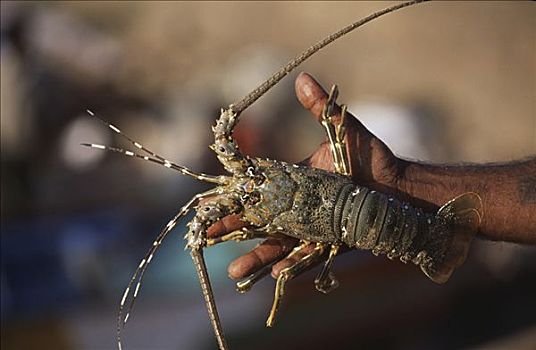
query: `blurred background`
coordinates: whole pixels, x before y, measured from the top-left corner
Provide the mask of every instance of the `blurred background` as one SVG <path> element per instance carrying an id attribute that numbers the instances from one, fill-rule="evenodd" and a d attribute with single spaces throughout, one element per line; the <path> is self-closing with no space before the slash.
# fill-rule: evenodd
<path id="1" fill-rule="evenodd" d="M 169 159 L 200 171 L 217 174 L 223 171 L 207 147 L 211 142 L 210 128 L 221 107 L 241 98 L 281 65 L 313 43 L 342 26 L 393 3 L 191 2 L 1 2 L 1 349 L 113 349 L 115 345 L 115 316 L 125 285 L 157 233 L 191 196 L 207 187 L 159 166 L 79 146 L 82 141 L 126 146 L 110 130 L 84 112 L 88 108 L 114 123 L 136 140 Z M 315 56 L 246 111 L 236 134 L 244 153 L 295 162 L 307 157 L 324 137 L 322 129 L 300 106 L 294 96 L 293 81 L 299 71 L 309 71 L 325 86 L 339 84 L 340 100 L 402 157 L 434 162 L 502 162 L 536 154 L 536 4 L 525 2 L 439 2 L 406 9 L 368 24 Z M 536 340 L 536 248 L 477 240 L 466 263 L 445 286 L 434 285 L 418 269 L 364 252 L 353 252 L 337 258 L 334 268 L 342 286 L 327 296 L 314 291 L 315 269 L 291 282 L 275 329 L 263 327 L 272 301 L 274 281 L 267 278 L 246 295 L 238 295 L 225 270 L 229 262 L 257 243 L 224 243 L 206 252 L 223 323 L 232 349 L 326 349 L 535 349 Z M 126 349 L 212 349 L 216 347 L 195 273 L 182 241 L 185 219 L 155 257 L 124 335 Z"/>

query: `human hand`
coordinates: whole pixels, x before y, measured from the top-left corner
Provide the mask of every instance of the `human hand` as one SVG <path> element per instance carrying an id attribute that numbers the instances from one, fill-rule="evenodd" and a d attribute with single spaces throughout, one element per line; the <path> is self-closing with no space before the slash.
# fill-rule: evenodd
<path id="1" fill-rule="evenodd" d="M 403 168 L 403 161 L 394 156 L 387 146 L 369 131 L 351 114 L 347 113 L 346 122 L 346 138 L 347 150 L 350 160 L 350 167 L 353 181 L 359 184 L 384 193 L 399 195 L 401 172 Z M 279 261 L 272 267 L 272 275 L 275 279 L 281 270 L 291 265 L 314 249 L 313 243 L 290 258 L 281 259 L 288 254 L 299 241 L 294 238 L 282 236 L 268 238 L 262 243 L 251 251 L 233 261 L 228 268 L 229 277 L 233 279 L 241 279 L 275 261 Z M 297 78 L 295 84 L 296 95 L 301 104 L 319 121 L 328 96 L 325 90 L 315 81 L 313 77 L 305 73 L 301 73 Z M 304 160 L 301 164 L 330 171 L 335 171 L 328 141 L 326 140 L 316 149 L 310 157 Z M 210 227 L 207 233 L 208 237 L 217 237 L 244 227 L 245 223 L 239 220 L 239 215 L 230 215 Z M 340 109 L 337 105 L 334 111 L 336 122 L 340 117 Z"/>

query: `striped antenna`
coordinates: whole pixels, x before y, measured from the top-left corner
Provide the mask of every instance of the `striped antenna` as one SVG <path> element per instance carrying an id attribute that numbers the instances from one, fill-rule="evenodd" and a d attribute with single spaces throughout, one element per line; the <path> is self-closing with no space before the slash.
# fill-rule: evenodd
<path id="1" fill-rule="evenodd" d="M 92 117 L 97 119 L 123 138 L 145 153 L 150 156 L 145 156 L 138 153 L 120 148 L 98 144 L 88 143 L 81 143 L 82 146 L 90 147 L 98 149 L 110 151 L 141 159 L 155 163 L 177 171 L 184 175 L 190 176 L 198 180 L 218 184 L 226 184 L 227 180 L 225 176 L 215 176 L 202 173 L 198 173 L 168 160 L 145 147 L 125 134 L 116 126 L 95 114 L 89 109 L 85 111 Z"/>
<path id="2" fill-rule="evenodd" d="M 122 350 L 121 333 L 125 326 L 133 309 L 142 284 L 145 273 L 154 256 L 164 240 L 177 224 L 180 219 L 189 212 L 198 201 L 199 199 L 215 195 L 219 193 L 218 187 L 196 195 L 187 203 L 180 210 L 168 223 L 160 232 L 156 238 L 148 251 L 140 262 L 135 272 L 131 278 L 124 292 L 120 303 L 117 320 L 117 339 L 118 349 Z M 125 305 L 131 294 L 133 294 L 126 312 L 124 314 Z M 131 293 L 134 286 L 135 285 L 133 293 Z"/>
<path id="3" fill-rule="evenodd" d="M 157 154 L 148 149 L 139 143 L 132 139 L 127 135 L 121 132 L 121 130 L 109 122 L 97 115 L 92 111 L 88 109 L 86 109 L 86 111 L 90 116 L 95 118 L 107 126 L 116 133 L 131 143 L 136 147 L 141 150 L 155 158 L 160 160 L 165 161 L 165 159 Z"/>

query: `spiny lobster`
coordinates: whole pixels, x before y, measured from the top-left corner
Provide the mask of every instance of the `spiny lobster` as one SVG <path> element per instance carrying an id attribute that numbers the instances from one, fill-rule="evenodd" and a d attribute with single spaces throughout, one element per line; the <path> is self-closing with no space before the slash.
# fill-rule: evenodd
<path id="1" fill-rule="evenodd" d="M 242 112 L 305 60 L 330 43 L 364 24 L 390 12 L 425 1 L 417 0 L 392 6 L 353 23 L 321 40 L 291 61 L 241 100 L 222 110 L 219 118 L 213 127 L 214 143 L 210 146 L 231 176 L 224 175 L 216 176 L 198 173 L 163 158 L 121 132 L 118 128 L 88 111 L 137 148 L 142 153 L 96 144 L 82 144 L 90 147 L 113 151 L 159 164 L 202 181 L 217 184 L 215 188 L 196 195 L 182 207 L 158 235 L 149 251 L 141 261 L 122 297 L 118 318 L 118 346 L 121 350 L 121 331 L 127 321 L 148 265 L 165 238 L 183 216 L 193 209 L 196 215 L 187 225 L 189 229 L 185 238 L 198 275 L 210 319 L 220 350 L 227 348 L 203 255 L 203 248 L 230 240 L 241 240 L 282 234 L 297 238 L 301 241 L 287 257 L 294 255 L 311 243 L 316 243 L 314 250 L 280 272 L 276 283 L 274 300 L 266 325 L 272 326 L 283 295 L 286 282 L 327 256 L 322 269 L 314 281 L 316 289 L 327 294 L 339 285 L 331 272 L 332 262 L 342 247 L 369 249 L 375 254 L 386 254 L 391 259 L 397 257 L 404 262 L 410 261 L 419 266 L 426 275 L 437 283 L 446 282 L 456 267 L 463 263 L 470 243 L 479 225 L 482 215 L 481 198 L 475 193 L 465 193 L 442 206 L 436 214 L 430 214 L 392 197 L 352 183 L 345 141 L 345 125 L 346 107 L 342 105 L 341 122 L 334 122 L 333 112 L 338 93 L 337 88 L 333 86 L 323 110 L 321 122 L 327 133 L 336 173 L 274 160 L 254 158 L 242 154 L 231 136 Z M 215 239 L 207 239 L 206 231 L 212 224 L 231 214 L 239 214 L 247 227 Z M 267 272 L 263 269 L 237 283 L 238 292 L 245 292 Z M 128 310 L 124 316 L 124 306 L 135 285 Z"/>

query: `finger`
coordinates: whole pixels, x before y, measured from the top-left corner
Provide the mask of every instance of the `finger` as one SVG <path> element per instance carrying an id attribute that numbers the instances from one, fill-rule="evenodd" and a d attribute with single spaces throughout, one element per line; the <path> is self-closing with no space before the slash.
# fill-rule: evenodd
<path id="1" fill-rule="evenodd" d="M 385 156 L 392 157 L 390 150 L 365 127 L 359 120 L 349 113 L 348 113 L 345 120 L 346 130 L 346 143 L 350 166 L 350 172 L 355 179 L 362 179 L 371 180 L 370 169 L 374 162 L 372 158 L 373 148 L 376 155 L 380 155 L 380 158 L 375 160 L 380 162 L 385 160 Z M 323 110 L 329 96 L 322 87 L 313 77 L 306 73 L 301 73 L 297 78 L 295 83 L 296 95 L 301 104 L 307 109 L 319 120 L 321 119 Z M 334 171 L 333 158 L 328 145 L 323 144 L 314 152 L 310 158 L 303 161 L 307 165 L 332 171 Z M 335 123 L 340 117 L 340 108 L 335 106 L 334 112 Z"/>
<path id="2" fill-rule="evenodd" d="M 312 76 L 307 73 L 302 72 L 297 76 L 295 83 L 295 89 L 297 97 L 301 104 L 315 116 L 319 121 L 328 97 L 328 93 L 323 88 Z M 347 127 L 357 127 L 361 129 L 360 131 L 369 132 L 354 116 L 347 112 L 346 123 L 347 121 Z M 340 116 L 341 111 L 339 105 L 335 105 L 334 112 L 335 113 L 334 118 L 337 120 Z"/>
<path id="3" fill-rule="evenodd" d="M 208 228 L 207 233 L 207 238 L 212 238 L 220 236 L 240 229 L 246 226 L 246 223 L 241 220 L 241 214 L 234 214 L 225 217 L 220 220 L 216 222 Z"/>
<path id="4" fill-rule="evenodd" d="M 241 279 L 255 272 L 266 265 L 289 253 L 298 241 L 296 239 L 288 237 L 283 237 L 281 238 L 269 238 L 245 255 L 238 258 L 231 263 L 228 268 L 228 274 L 231 279 Z"/>
<path id="5" fill-rule="evenodd" d="M 328 95 L 319 83 L 309 74 L 302 72 L 297 76 L 295 83 L 295 89 L 297 97 L 301 104 L 308 110 L 318 119 L 320 119 Z M 339 114 L 339 107 L 335 106 L 335 113 Z"/>
<path id="6" fill-rule="evenodd" d="M 271 274 L 273 278 L 277 278 L 282 270 L 293 265 L 304 257 L 314 251 L 316 245 L 315 243 L 311 243 L 299 251 L 294 254 L 290 257 L 284 259 L 275 264 L 272 268 L 272 272 Z"/>

